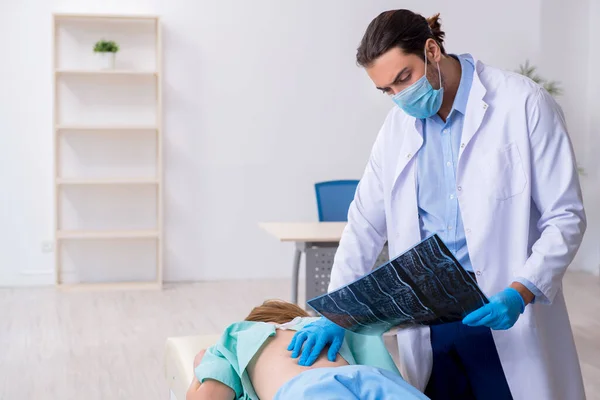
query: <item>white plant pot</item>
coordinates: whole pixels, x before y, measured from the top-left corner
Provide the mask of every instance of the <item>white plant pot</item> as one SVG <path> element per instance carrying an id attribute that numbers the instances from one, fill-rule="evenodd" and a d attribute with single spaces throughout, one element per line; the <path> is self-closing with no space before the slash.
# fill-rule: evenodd
<path id="1" fill-rule="evenodd" d="M 99 68 L 103 70 L 111 69 L 115 69 L 115 65 L 116 53 L 110 52 L 98 52 L 96 54 L 98 61 Z"/>

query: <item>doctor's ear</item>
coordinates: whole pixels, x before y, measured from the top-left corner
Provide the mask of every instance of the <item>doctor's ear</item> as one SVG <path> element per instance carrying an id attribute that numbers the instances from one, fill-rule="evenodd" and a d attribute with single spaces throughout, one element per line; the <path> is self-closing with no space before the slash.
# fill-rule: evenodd
<path id="1" fill-rule="evenodd" d="M 436 63 L 440 62 L 442 56 L 442 52 L 439 46 L 435 40 L 430 38 L 426 42 L 425 46 L 427 57 L 430 63 L 431 62 Z"/>

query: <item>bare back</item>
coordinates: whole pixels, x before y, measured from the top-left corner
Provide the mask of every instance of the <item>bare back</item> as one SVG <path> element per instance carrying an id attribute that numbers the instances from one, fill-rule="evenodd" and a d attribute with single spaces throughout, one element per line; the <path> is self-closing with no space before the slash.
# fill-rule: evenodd
<path id="1" fill-rule="evenodd" d="M 282 385 L 288 381 L 303 372 L 310 369 L 341 366 L 349 365 L 338 353 L 336 362 L 330 362 L 327 358 L 327 346 L 312 366 L 308 367 L 298 366 L 299 357 L 295 359 L 291 358 L 291 352 L 287 348 L 295 333 L 295 331 L 277 329 L 275 336 L 268 339 L 252 359 L 247 370 L 254 389 L 256 393 L 261 400 L 271 400 Z"/>

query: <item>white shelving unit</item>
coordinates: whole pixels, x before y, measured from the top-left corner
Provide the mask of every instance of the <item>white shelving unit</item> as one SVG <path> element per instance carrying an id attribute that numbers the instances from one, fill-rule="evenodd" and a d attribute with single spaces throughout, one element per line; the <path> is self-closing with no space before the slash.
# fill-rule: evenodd
<path id="1" fill-rule="evenodd" d="M 110 75 L 114 76 L 118 75 L 125 76 L 157 76 L 157 72 L 138 71 L 116 70 L 97 71 L 81 70 L 56 70 L 56 74 L 62 76 L 66 76 L 70 75 L 74 76 L 79 75 L 89 76 L 98 75 Z"/>
<path id="2" fill-rule="evenodd" d="M 55 225 L 56 283 L 61 289 L 158 289 L 162 287 L 163 254 L 162 93 L 161 80 L 162 52 L 160 19 L 155 16 L 71 14 L 54 14 L 53 20 L 54 61 L 53 66 L 54 97 L 55 201 Z M 120 46 L 115 69 L 105 70 L 97 68 L 92 50 L 94 43 L 100 39 L 116 41 Z M 149 244 L 154 246 L 154 261 L 148 257 Z M 137 272 L 149 279 L 140 279 L 129 275 Z M 110 279 L 111 272 L 122 279 Z"/>
<path id="3" fill-rule="evenodd" d="M 56 130 L 65 131 L 79 131 L 83 130 L 110 131 L 131 131 L 152 130 L 156 130 L 157 126 L 145 125 L 97 125 L 93 126 L 87 125 L 56 125 Z"/>

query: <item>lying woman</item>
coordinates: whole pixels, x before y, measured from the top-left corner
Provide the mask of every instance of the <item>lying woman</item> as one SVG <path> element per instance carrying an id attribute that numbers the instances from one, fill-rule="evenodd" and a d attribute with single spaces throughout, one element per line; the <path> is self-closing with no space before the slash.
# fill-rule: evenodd
<path id="1" fill-rule="evenodd" d="M 296 359 L 300 350 L 295 348 L 291 358 L 288 346 L 295 332 L 318 318 L 311 318 L 301 307 L 282 301 L 270 300 L 255 308 L 244 321 L 232 324 L 225 330 L 218 343 L 199 353 L 195 361 L 195 378 L 188 391 L 186 400 L 272 399 L 276 400 L 313 399 L 323 400 L 330 399 L 428 399 L 423 394 L 402 379 L 381 337 L 365 336 L 346 331 L 343 342 L 333 346 L 329 354 L 315 355 L 316 361 L 309 367 L 302 366 Z M 304 343 L 305 348 L 311 344 Z"/>

